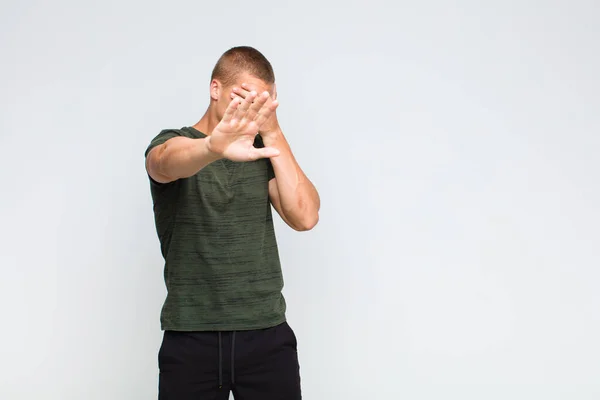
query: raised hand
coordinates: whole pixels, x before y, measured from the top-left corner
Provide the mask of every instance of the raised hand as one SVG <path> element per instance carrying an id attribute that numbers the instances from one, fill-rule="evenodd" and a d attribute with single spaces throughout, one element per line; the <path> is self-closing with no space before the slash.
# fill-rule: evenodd
<path id="1" fill-rule="evenodd" d="M 272 133 L 276 133 L 280 129 L 276 113 L 274 110 L 270 115 L 264 122 L 260 127 L 259 132 L 262 135 L 268 135 Z M 242 82 L 241 87 L 233 87 L 231 94 L 231 98 L 235 99 L 237 97 L 241 99 L 245 99 L 249 96 L 252 91 L 248 84 Z M 266 106 L 270 106 L 273 102 L 277 103 L 277 95 L 276 90 L 272 97 L 268 98 L 265 103 Z"/>
<path id="2" fill-rule="evenodd" d="M 278 105 L 277 101 L 270 101 L 269 92 L 263 92 L 259 97 L 256 92 L 251 91 L 243 99 L 236 97 L 230 103 L 222 119 L 207 139 L 207 143 L 209 150 L 218 155 L 233 161 L 252 161 L 262 158 L 278 157 L 279 151 L 271 147 L 254 148 L 254 140 L 261 127 L 275 111 Z"/>

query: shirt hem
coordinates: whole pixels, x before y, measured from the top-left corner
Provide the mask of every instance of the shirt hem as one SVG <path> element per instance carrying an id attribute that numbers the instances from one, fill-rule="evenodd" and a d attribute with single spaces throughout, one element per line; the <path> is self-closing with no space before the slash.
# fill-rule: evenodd
<path id="1" fill-rule="evenodd" d="M 161 331 L 167 331 L 192 332 L 206 332 L 243 331 L 267 329 L 274 327 L 286 322 L 286 316 L 283 316 L 275 320 L 268 322 L 253 324 L 197 324 L 189 325 L 167 324 L 165 323 L 161 324 Z"/>

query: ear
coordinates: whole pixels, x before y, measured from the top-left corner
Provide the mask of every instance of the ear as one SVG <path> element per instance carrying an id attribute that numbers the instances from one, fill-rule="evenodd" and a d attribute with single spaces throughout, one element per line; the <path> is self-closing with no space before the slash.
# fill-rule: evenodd
<path id="1" fill-rule="evenodd" d="M 220 99 L 221 91 L 222 91 L 222 87 L 221 83 L 217 80 L 213 79 L 210 84 L 210 95 L 212 100 L 217 101 Z"/>
<path id="2" fill-rule="evenodd" d="M 277 98 L 277 88 L 275 83 L 273 83 L 273 100 L 276 100 Z"/>

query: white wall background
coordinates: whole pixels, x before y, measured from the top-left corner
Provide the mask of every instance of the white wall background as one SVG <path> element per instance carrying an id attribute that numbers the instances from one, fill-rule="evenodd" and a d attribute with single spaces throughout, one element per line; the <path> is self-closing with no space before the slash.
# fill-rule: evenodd
<path id="1" fill-rule="evenodd" d="M 161 337 L 158 318 L 163 299 L 162 263 L 153 223 L 148 184 L 143 167 L 143 152 L 150 139 L 163 128 L 195 124 L 207 106 L 209 73 L 218 56 L 230 46 L 247 44 L 258 47 L 275 65 L 281 102 L 279 117 L 299 161 L 320 190 L 323 204 L 321 222 L 313 232 L 298 234 L 278 223 L 290 322 L 298 334 L 305 399 L 515 400 L 600 399 L 600 182 L 600 27 L 600 5 L 593 1 L 307 1 L 301 2 L 101 1 L 2 1 L 0 10 L 0 243 L 2 256 L 0 286 L 0 398 L 4 400 L 38 399 L 61 400 L 136 400 L 156 398 L 157 371 L 156 356 Z"/>

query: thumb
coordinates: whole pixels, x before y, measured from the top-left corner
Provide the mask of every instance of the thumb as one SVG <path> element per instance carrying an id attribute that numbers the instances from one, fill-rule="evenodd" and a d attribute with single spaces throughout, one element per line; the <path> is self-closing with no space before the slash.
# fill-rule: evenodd
<path id="1" fill-rule="evenodd" d="M 269 158 L 278 156 L 280 154 L 279 150 L 276 149 L 271 147 L 266 147 L 262 148 L 253 148 L 251 152 L 251 158 L 255 160 L 261 158 Z"/>

